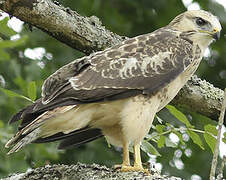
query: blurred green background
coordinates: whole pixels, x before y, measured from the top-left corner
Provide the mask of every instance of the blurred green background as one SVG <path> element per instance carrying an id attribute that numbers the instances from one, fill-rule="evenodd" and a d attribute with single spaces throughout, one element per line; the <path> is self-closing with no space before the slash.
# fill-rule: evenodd
<path id="1" fill-rule="evenodd" d="M 224 89 L 226 84 L 226 38 L 225 34 L 226 20 L 226 12 L 225 8 L 214 0 L 169 0 L 160 0 L 156 1 L 152 0 L 78 0 L 74 1 L 62 0 L 60 2 L 63 6 L 68 7 L 85 16 L 90 16 L 94 15 L 98 17 L 106 28 L 120 35 L 131 37 L 150 32 L 167 24 L 177 15 L 189 9 L 199 8 L 210 11 L 214 14 L 219 17 L 223 27 L 221 39 L 216 43 L 214 43 L 206 54 L 196 74 L 201 78 L 205 79 L 217 87 Z M 60 67 L 83 55 L 83 54 L 59 42 L 36 28 L 31 32 L 28 26 L 23 24 L 21 29 L 13 30 L 7 26 L 14 28 L 18 27 L 18 22 L 13 18 L 8 23 L 8 17 L 2 18 L 0 25 L 0 86 L 25 96 L 29 96 L 29 87 L 31 87 L 31 82 L 35 81 L 37 92 L 37 97 L 40 97 L 41 85 L 46 78 Z M 103 164 L 110 167 L 121 162 L 122 157 L 121 149 L 109 146 L 103 138 L 74 149 L 63 151 L 56 150 L 57 143 L 43 144 L 35 144 L 29 145 L 20 152 L 8 156 L 4 145 L 16 130 L 16 125 L 8 125 L 7 122 L 13 114 L 25 106 L 29 104 L 29 101 L 8 94 L 0 91 L 0 178 L 8 176 L 10 173 L 23 172 L 30 168 L 34 168 L 46 164 L 61 163 L 70 164 L 78 162 Z M 146 152 L 142 154 L 144 162 L 148 160 L 165 174 L 181 177 L 185 179 L 199 180 L 208 178 L 212 157 L 212 153 L 202 136 L 200 136 L 203 143 L 201 148 L 191 140 L 186 133 L 180 132 L 184 145 L 175 135 L 171 133 L 166 135 L 167 141 L 160 149 L 155 141 L 151 141 L 152 145 L 157 149 L 161 156 L 156 157 Z M 190 123 L 198 129 L 203 129 L 204 123 L 216 124 L 207 118 L 182 109 L 179 109 L 185 114 Z M 174 117 L 165 109 L 158 114 L 166 128 L 170 127 L 169 123 L 176 127 L 180 127 L 184 125 Z M 156 129 L 152 129 L 151 134 L 156 133 Z M 156 119 L 155 124 L 159 123 Z M 226 4 L 226 0 L 222 1 Z"/>

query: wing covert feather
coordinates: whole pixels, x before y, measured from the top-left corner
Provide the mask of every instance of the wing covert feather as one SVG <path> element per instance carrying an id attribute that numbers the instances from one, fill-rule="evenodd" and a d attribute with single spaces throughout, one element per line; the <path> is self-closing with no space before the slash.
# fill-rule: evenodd
<path id="1" fill-rule="evenodd" d="M 171 31 L 163 29 L 158 30 L 149 34 L 139 36 L 125 41 L 121 44 L 111 48 L 109 48 L 104 51 L 95 53 L 64 66 L 46 80 L 43 86 L 43 102 L 47 103 L 57 97 L 71 97 L 82 101 L 85 99 L 88 101 L 105 99 L 109 96 L 113 96 L 122 93 L 133 90 L 138 90 L 137 92 L 145 94 L 151 94 L 162 88 L 173 80 L 189 66 L 195 58 L 193 57 L 194 51 L 193 44 Z"/>

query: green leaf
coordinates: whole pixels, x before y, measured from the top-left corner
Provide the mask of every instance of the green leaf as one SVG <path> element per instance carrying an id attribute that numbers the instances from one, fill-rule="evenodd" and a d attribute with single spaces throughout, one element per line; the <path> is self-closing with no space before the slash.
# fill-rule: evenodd
<path id="1" fill-rule="evenodd" d="M 205 149 L 203 145 L 203 143 L 199 135 L 196 133 L 190 130 L 188 130 L 186 131 L 191 138 L 194 143 L 198 145 L 199 145 L 200 148 L 204 150 Z"/>
<path id="2" fill-rule="evenodd" d="M 191 127 L 192 126 L 185 115 L 173 106 L 171 105 L 167 105 L 166 107 L 173 116 L 174 114 L 174 116 L 188 127 Z"/>
<path id="3" fill-rule="evenodd" d="M 215 136 L 217 136 L 218 132 L 216 128 L 216 126 L 209 124 L 208 124 L 204 126 L 204 129 L 205 131 L 210 133 L 214 135 Z"/>
<path id="4" fill-rule="evenodd" d="M 24 80 L 21 76 L 17 76 L 13 81 L 18 87 L 19 85 L 20 90 L 24 91 L 23 92 L 23 94 L 27 94 L 27 83 L 28 85 L 27 81 Z"/>
<path id="5" fill-rule="evenodd" d="M 222 140 L 226 145 L 226 132 L 224 132 L 223 134 L 224 138 L 223 136 Z"/>
<path id="6" fill-rule="evenodd" d="M 162 124 L 163 121 L 159 116 L 155 115 L 155 117 L 160 124 Z"/>
<path id="7" fill-rule="evenodd" d="M 28 101 L 33 102 L 32 100 L 27 97 L 14 92 L 7 89 L 1 88 L 0 89 L 1 91 L 10 97 L 17 97 L 28 100 Z"/>
<path id="8" fill-rule="evenodd" d="M 213 153 L 214 153 L 216 143 L 216 139 L 211 135 L 205 132 L 204 134 L 204 138 L 206 142 L 210 148 Z"/>
<path id="9" fill-rule="evenodd" d="M 35 100 L 37 96 L 36 95 L 36 83 L 33 81 L 29 83 L 28 86 L 28 90 L 27 88 L 28 92 L 28 96 L 33 102 Z"/>
<path id="10" fill-rule="evenodd" d="M 189 114 L 191 114 L 193 118 L 194 119 L 198 119 L 199 120 L 198 123 L 201 123 L 199 124 L 203 126 L 209 124 L 217 126 L 217 122 L 212 120 L 209 118 L 200 114 L 193 112 L 189 112 Z"/>
<path id="11" fill-rule="evenodd" d="M 17 40 L 6 40 L 0 41 L 0 49 L 5 48 L 13 48 L 19 46 L 24 45 L 28 38 L 28 36 L 24 35 L 26 36 L 24 36 Z"/>
<path id="12" fill-rule="evenodd" d="M 156 125 L 156 128 L 157 132 L 162 133 L 164 128 L 165 128 L 165 125 L 158 125 L 160 124 Z"/>
<path id="13" fill-rule="evenodd" d="M 7 22 L 8 24 L 9 17 L 5 17 L 4 19 L 0 21 L 0 33 L 8 37 L 12 36 L 17 34 L 14 30 L 9 27 L 8 28 Z"/>
<path id="14" fill-rule="evenodd" d="M 185 143 L 183 139 L 183 137 L 181 133 L 177 131 L 173 130 L 173 133 L 177 135 L 181 143 L 184 145 Z"/>
<path id="15" fill-rule="evenodd" d="M 0 49 L 0 61 L 3 61 L 11 59 L 10 58 L 10 57 L 9 53 L 6 52 L 2 49 Z"/>
<path id="16" fill-rule="evenodd" d="M 165 138 L 165 136 L 161 135 L 157 142 L 158 148 L 160 148 L 164 147 L 165 141 L 166 136 Z"/>
<path id="17" fill-rule="evenodd" d="M 166 122 L 165 124 L 169 127 L 173 128 L 175 127 L 171 124 Z"/>
<path id="18" fill-rule="evenodd" d="M 143 151 L 147 153 L 151 153 L 152 155 L 161 156 L 161 154 L 157 151 L 155 147 L 148 142 L 147 141 L 143 141 L 141 145 L 142 152 Z"/>
<path id="19" fill-rule="evenodd" d="M 0 121 L 0 128 L 3 128 L 4 127 L 4 123 L 1 119 Z"/>

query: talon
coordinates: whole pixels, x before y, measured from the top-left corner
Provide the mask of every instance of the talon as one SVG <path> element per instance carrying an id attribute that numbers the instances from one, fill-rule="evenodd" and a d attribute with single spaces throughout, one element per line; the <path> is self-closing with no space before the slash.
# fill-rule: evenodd
<path id="1" fill-rule="evenodd" d="M 132 166 L 122 165 L 121 169 L 119 170 L 122 172 L 131 172 L 133 168 Z"/>
<path id="2" fill-rule="evenodd" d="M 117 164 L 113 166 L 113 169 L 118 170 L 122 168 L 122 165 L 121 164 Z"/>
<path id="3" fill-rule="evenodd" d="M 150 175 L 150 173 L 149 169 L 143 168 L 143 166 L 138 164 L 134 164 L 134 170 L 135 168 L 137 172 L 142 172 L 148 175 Z"/>
<path id="4" fill-rule="evenodd" d="M 122 172 L 142 172 L 146 174 L 150 174 L 149 170 L 147 169 L 145 169 L 141 166 L 142 167 L 138 166 L 134 165 L 136 166 L 128 166 L 122 165 L 121 169 L 119 170 Z"/>
<path id="5" fill-rule="evenodd" d="M 150 175 L 150 173 L 148 169 L 144 169 L 142 165 L 140 154 L 140 145 L 139 143 L 135 145 L 134 146 L 134 157 L 135 163 L 134 161 L 134 166 L 132 166 L 130 165 L 129 152 L 128 147 L 128 143 L 124 143 L 123 146 L 123 163 L 119 165 L 114 165 L 113 169 L 118 170 L 121 172 L 142 172 L 148 175 Z"/>

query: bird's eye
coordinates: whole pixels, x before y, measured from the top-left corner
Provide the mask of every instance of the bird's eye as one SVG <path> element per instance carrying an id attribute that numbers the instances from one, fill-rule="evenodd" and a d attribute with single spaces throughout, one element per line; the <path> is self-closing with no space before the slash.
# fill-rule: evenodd
<path id="1" fill-rule="evenodd" d="M 206 23 L 208 22 L 203 19 L 199 17 L 199 18 L 196 19 L 196 23 L 197 25 L 202 26 L 206 24 L 208 24 Z"/>

